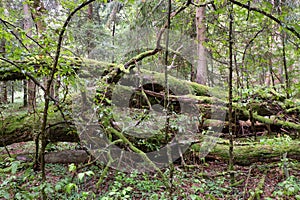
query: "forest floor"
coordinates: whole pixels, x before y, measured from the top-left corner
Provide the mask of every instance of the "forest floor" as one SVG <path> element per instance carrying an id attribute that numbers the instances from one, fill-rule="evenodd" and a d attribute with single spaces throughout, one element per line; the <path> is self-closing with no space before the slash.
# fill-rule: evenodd
<path id="1" fill-rule="evenodd" d="M 206 161 L 201 158 L 201 161 L 190 163 L 185 167 L 181 165 L 175 165 L 172 181 L 172 191 L 171 198 L 161 178 L 156 172 L 143 173 L 133 172 L 127 173 L 109 169 L 102 183 L 96 187 L 98 181 L 103 171 L 104 166 L 98 163 L 79 169 L 81 165 L 51 164 L 46 165 L 47 182 L 46 187 L 49 199 L 300 199 L 300 163 L 290 159 L 285 162 L 282 161 L 274 163 L 255 163 L 250 166 L 234 166 L 234 184 L 231 183 L 227 163 L 220 161 Z M 39 199 L 40 195 L 39 190 L 41 186 L 41 173 L 32 171 L 32 163 L 12 160 L 8 158 L 7 152 L 4 148 L 0 148 L 0 164 L 2 170 L 0 174 L 0 199 Z M 19 154 L 33 152 L 33 143 L 18 143 L 7 147 L 11 154 Z M 55 147 L 58 150 L 76 147 L 69 144 L 63 143 Z M 163 169 L 164 174 L 171 179 L 169 169 Z M 287 179 L 284 169 L 287 169 L 289 177 Z"/>

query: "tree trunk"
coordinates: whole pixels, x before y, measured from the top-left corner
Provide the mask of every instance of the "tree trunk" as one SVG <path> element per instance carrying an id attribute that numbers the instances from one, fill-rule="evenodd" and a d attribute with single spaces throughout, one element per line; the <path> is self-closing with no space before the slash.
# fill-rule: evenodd
<path id="1" fill-rule="evenodd" d="M 27 92 L 28 90 L 27 85 L 27 83 L 28 85 L 27 80 L 23 80 L 23 106 L 26 107 L 28 106 L 28 96 Z"/>
<path id="2" fill-rule="evenodd" d="M 16 143 L 23 142 L 32 141 L 36 138 L 36 133 L 32 130 L 32 126 L 26 125 L 24 125 L 24 126 L 16 128 L 10 131 L 3 127 L 1 131 L 0 130 L 1 135 L 0 140 L 0 147 L 4 147 L 4 146 Z M 53 125 L 49 128 L 47 130 L 47 134 L 46 139 L 48 143 L 51 142 L 53 143 L 58 142 L 79 142 L 79 136 L 77 135 L 75 127 L 71 124 L 61 123 L 62 124 Z"/>
<path id="3" fill-rule="evenodd" d="M 229 144 L 229 164 L 228 168 L 230 172 L 230 177 L 232 185 L 235 182 L 234 177 L 234 173 L 231 172 L 234 170 L 234 157 L 233 152 L 234 154 L 233 135 L 236 133 L 234 133 L 232 124 L 234 123 L 233 118 L 232 100 L 233 96 L 232 92 L 233 88 L 233 82 L 232 84 L 233 76 L 233 4 L 230 5 L 229 22 L 229 78 L 228 76 L 229 82 L 229 93 L 228 98 L 229 104 L 228 108 L 229 114 L 229 133 L 230 137 Z"/>
<path id="4" fill-rule="evenodd" d="M 7 87 L 7 82 L 5 81 L 6 82 L 2 82 L 1 87 L 1 95 L 2 99 L 1 97 L 1 102 L 6 104 L 7 102 L 8 104 L 8 100 Z"/>
<path id="5" fill-rule="evenodd" d="M 8 103 L 7 90 L 7 82 L 5 81 L 1 83 L 0 81 L 0 103 Z M 6 52 L 5 45 L 5 40 L 3 39 L 1 39 L 1 54 L 5 55 L 5 50 Z"/>
<path id="6" fill-rule="evenodd" d="M 245 144 L 236 146 L 235 163 L 236 165 L 245 166 L 249 166 L 254 163 L 260 162 L 267 163 L 276 162 L 280 162 L 282 158 L 284 152 L 287 152 L 287 158 L 296 160 L 300 161 L 300 143 L 295 143 L 287 147 L 282 147 L 267 145 L 261 145 L 257 144 L 255 145 Z M 84 163 L 88 161 L 94 159 L 86 151 L 82 150 L 64 150 L 66 151 L 54 152 L 49 152 L 45 154 L 45 163 L 61 163 L 65 164 L 74 163 Z M 228 145 L 218 143 L 212 150 L 205 158 L 206 161 L 217 160 L 225 162 L 228 162 Z M 195 149 L 200 149 L 201 143 L 196 143 L 191 146 L 188 151 L 184 153 L 183 157 L 186 164 L 194 164 L 198 162 L 201 163 L 204 161 L 199 160 L 198 151 Z M 26 154 L 21 154 L 16 156 L 16 159 L 26 161 L 32 161 L 32 155 Z"/>
<path id="7" fill-rule="evenodd" d="M 28 97 L 28 110 L 30 111 L 34 111 L 36 107 L 36 87 L 35 83 L 31 80 L 29 80 L 27 81 Z"/>
<path id="8" fill-rule="evenodd" d="M 205 6 L 201 7 L 197 7 L 196 10 L 196 25 L 198 48 L 198 60 L 196 76 L 196 82 L 200 84 L 206 85 L 207 83 L 207 68 L 206 51 L 204 45 L 203 47 L 203 42 L 204 44 L 206 38 L 205 35 L 206 30 L 205 23 Z"/>
<path id="9" fill-rule="evenodd" d="M 92 50 L 94 47 L 92 36 L 93 31 L 92 29 L 88 29 L 87 32 L 87 53 L 89 58 L 90 56 L 90 54 Z M 88 18 L 88 22 L 92 24 L 93 22 L 93 3 L 92 3 L 88 5 L 88 11 L 87 9 Z"/>
<path id="10" fill-rule="evenodd" d="M 286 47 L 285 43 L 286 37 L 286 33 L 282 32 L 284 33 L 281 33 L 282 37 L 282 49 L 283 65 L 285 77 L 285 82 L 286 98 L 289 99 L 290 97 L 290 88 L 289 84 L 290 80 L 289 79 L 288 68 L 286 58 Z"/>
<path id="11" fill-rule="evenodd" d="M 11 84 L 11 103 L 14 103 L 14 94 L 15 90 L 14 86 L 14 82 L 9 83 Z"/>
<path id="12" fill-rule="evenodd" d="M 26 89 L 27 87 L 27 92 L 24 91 L 24 97 L 27 96 L 27 100 L 26 101 L 24 100 L 24 105 L 28 106 L 28 110 L 31 111 L 32 111 L 35 109 L 36 105 L 36 90 L 35 83 L 31 80 L 29 80 L 28 79 Z M 31 36 L 32 34 L 32 29 L 33 25 L 32 20 L 30 8 L 28 4 L 24 4 L 23 6 L 24 16 L 24 29 L 27 33 L 27 35 Z M 25 94 L 27 94 L 26 96 Z M 24 88 L 25 90 L 25 87 Z"/>

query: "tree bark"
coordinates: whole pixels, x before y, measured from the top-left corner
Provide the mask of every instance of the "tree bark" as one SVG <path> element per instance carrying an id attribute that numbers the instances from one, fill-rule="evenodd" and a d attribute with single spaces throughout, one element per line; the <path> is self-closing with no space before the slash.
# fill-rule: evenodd
<path id="1" fill-rule="evenodd" d="M 232 84 L 233 78 L 233 22 L 234 24 L 233 17 L 233 6 L 231 3 L 230 7 L 229 20 L 229 68 L 229 77 L 228 75 L 229 82 L 229 86 L 228 98 L 229 104 L 228 108 L 229 114 L 229 133 L 230 137 L 229 142 L 229 163 L 228 170 L 231 171 L 230 174 L 231 184 L 235 183 L 234 177 L 234 173 L 231 172 L 234 170 L 234 154 L 233 156 L 234 150 L 234 140 L 233 135 L 235 135 L 235 133 L 232 125 L 234 124 L 233 117 L 232 100 L 233 96 L 232 92 L 233 88 L 233 82 Z"/>
<path id="2" fill-rule="evenodd" d="M 196 76 L 196 82 L 200 84 L 206 85 L 207 83 L 207 68 L 206 51 L 204 45 L 203 47 L 203 42 L 204 44 L 206 38 L 205 35 L 206 30 L 205 23 L 205 6 L 201 6 L 203 7 L 197 7 L 196 10 L 196 29 L 197 33 L 198 51 L 198 60 Z"/>
<path id="3" fill-rule="evenodd" d="M 35 109 L 36 105 L 36 89 L 35 84 L 32 80 L 28 80 L 27 83 L 27 87 L 26 87 L 28 91 L 26 92 L 27 96 L 27 104 L 24 100 L 24 106 L 27 105 L 29 111 L 33 111 Z M 32 34 L 32 30 L 33 24 L 31 14 L 30 7 L 26 2 L 23 6 L 24 18 L 24 29 L 27 33 L 27 35 L 31 36 Z M 25 99 L 25 94 L 24 97 Z M 24 88 L 25 90 L 25 87 Z"/>
<path id="4" fill-rule="evenodd" d="M 28 106 L 28 97 L 27 90 L 28 92 L 27 84 L 28 84 L 26 79 L 24 80 L 23 81 L 23 106 L 26 107 Z"/>

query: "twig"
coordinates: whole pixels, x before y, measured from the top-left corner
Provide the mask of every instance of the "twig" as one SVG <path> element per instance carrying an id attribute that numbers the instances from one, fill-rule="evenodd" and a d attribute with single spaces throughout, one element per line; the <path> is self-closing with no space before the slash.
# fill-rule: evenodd
<path id="1" fill-rule="evenodd" d="M 243 199 L 245 199 L 245 196 L 247 188 L 251 173 L 252 169 L 252 168 L 256 166 L 256 164 L 252 165 L 251 165 L 248 172 L 248 176 L 247 176 L 244 188 L 243 193 Z"/>

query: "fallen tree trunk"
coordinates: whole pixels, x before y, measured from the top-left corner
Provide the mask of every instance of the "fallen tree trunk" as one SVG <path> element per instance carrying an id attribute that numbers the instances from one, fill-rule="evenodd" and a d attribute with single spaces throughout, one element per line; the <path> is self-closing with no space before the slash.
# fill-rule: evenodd
<path id="1" fill-rule="evenodd" d="M 235 164 L 243 166 L 248 166 L 254 163 L 260 162 L 267 163 L 276 162 L 280 162 L 284 153 L 287 153 L 287 158 L 290 159 L 300 161 L 300 141 L 293 141 L 290 145 L 272 144 L 274 145 L 261 144 L 249 145 L 251 144 L 241 145 L 235 145 L 234 150 Z M 94 159 L 84 150 L 64 150 L 66 151 L 54 152 L 47 152 L 45 158 L 46 162 L 51 163 L 61 163 L 65 164 L 70 163 L 85 163 Z M 223 143 L 221 144 L 217 144 L 212 150 L 205 158 L 207 160 L 216 160 L 223 161 L 227 162 L 229 158 L 228 155 L 228 145 Z M 199 150 L 201 147 L 201 143 L 197 143 L 192 145 L 189 149 L 183 156 L 186 164 L 194 164 L 198 162 L 202 162 L 199 158 Z M 28 155 L 18 155 L 17 159 L 30 161 L 33 159 Z"/>
<path id="2" fill-rule="evenodd" d="M 81 163 L 85 163 L 92 159 L 90 155 L 84 150 L 63 150 L 65 151 L 53 152 L 46 152 L 45 157 L 45 162 L 48 163 L 54 163 L 67 164 L 74 163 L 78 164 Z M 18 160 L 24 161 L 27 162 L 32 162 L 34 157 L 34 154 L 20 154 L 16 155 L 10 155 Z"/>
<path id="3" fill-rule="evenodd" d="M 60 163 L 64 164 L 75 163 L 85 163 L 92 159 L 91 158 L 87 153 L 86 151 L 82 150 L 66 150 L 68 151 L 53 152 L 49 152 L 45 154 L 45 162 L 48 163 Z"/>
<path id="4" fill-rule="evenodd" d="M 35 115 L 25 115 L 21 116 L 10 116 L 5 119 L 0 125 L 0 148 L 11 144 L 22 142 L 32 141 L 36 138 L 39 133 L 39 120 L 35 119 Z M 62 118 L 60 118 L 58 113 L 49 121 L 48 126 L 46 132 L 46 138 L 48 142 L 79 142 L 80 140 L 75 127 L 72 122 L 64 122 Z"/>
<path id="5" fill-rule="evenodd" d="M 296 160 L 300 162 L 300 141 L 294 141 L 284 142 L 284 138 L 281 142 L 276 142 L 275 139 L 273 144 L 256 143 L 255 145 L 251 144 L 246 144 L 242 145 L 234 144 L 234 160 L 235 164 L 248 166 L 253 163 L 260 162 L 266 163 L 271 162 L 280 162 L 284 153 L 287 153 L 287 158 Z M 210 160 L 215 160 L 228 161 L 229 159 L 228 151 L 229 147 L 227 142 L 221 144 L 217 144 L 212 150 L 206 157 L 205 159 Z M 197 143 L 190 147 L 189 151 L 186 152 L 185 157 L 186 161 L 193 161 L 198 159 L 201 162 L 199 159 L 199 150 L 201 147 L 201 143 Z"/>
<path id="6" fill-rule="evenodd" d="M 227 112 L 227 104 L 225 99 L 219 98 L 219 95 L 211 88 L 191 82 L 177 79 L 173 77 L 169 77 L 170 89 L 174 89 L 180 91 L 185 90 L 191 93 L 182 92 L 182 94 L 170 93 L 169 99 L 171 103 L 178 102 L 185 104 L 191 104 L 198 108 L 199 114 L 204 120 L 209 119 L 216 119 L 225 122 L 220 125 L 224 127 L 223 132 L 227 132 L 228 120 L 228 116 L 219 118 L 218 112 Z M 271 131 L 278 131 L 281 127 L 296 130 L 300 130 L 300 125 L 298 121 L 288 121 L 278 117 L 271 119 L 265 117 L 271 115 L 276 115 L 280 116 L 285 111 L 276 101 L 264 102 L 260 101 L 260 103 L 245 103 L 246 105 L 237 103 L 233 104 L 234 110 L 234 117 L 236 121 L 237 130 L 244 128 L 238 123 L 241 121 L 246 121 L 251 118 L 248 110 L 250 106 L 253 112 L 253 119 L 264 124 L 257 124 L 257 130 L 261 130 L 264 126 L 270 125 Z M 112 90 L 117 93 L 120 97 L 127 93 L 137 95 L 132 99 L 142 98 L 141 91 L 142 89 L 148 98 L 157 98 L 163 105 L 164 94 L 164 74 L 145 70 L 141 70 L 141 74 L 135 74 L 134 69 L 132 74 L 118 72 L 117 74 L 123 74 L 123 78 L 118 77 L 120 84 L 113 86 Z M 0 125 L 0 146 L 3 146 L 18 142 L 34 140 L 39 130 L 39 122 L 29 119 L 25 115 L 25 118 L 19 117 L 7 117 Z M 79 138 L 76 133 L 76 129 L 72 123 L 60 123 L 64 120 L 54 115 L 53 119 L 49 119 L 49 129 L 47 133 L 49 142 L 65 141 L 72 142 L 78 142 Z M 121 70 L 119 66 L 107 63 L 96 62 L 92 60 L 79 60 L 73 58 L 72 63 L 75 68 L 86 63 L 88 68 L 96 71 L 100 68 L 103 70 L 108 69 Z M 122 81 L 138 82 L 139 75 L 147 83 L 143 87 L 145 88 L 122 85 Z M 131 103 L 130 94 L 127 102 L 125 102 L 123 98 L 119 98 L 122 104 L 127 103 L 131 105 L 136 105 L 136 102 Z M 206 129 L 215 125 L 203 122 L 204 126 L 199 128 L 200 132 L 202 128 Z M 80 75 L 90 77 L 92 72 L 88 70 L 86 75 L 83 69 Z M 41 60 L 29 60 L 26 64 L 28 65 L 37 63 Z M 287 112 L 287 117 L 292 119 L 293 112 L 290 118 Z M 145 105 L 137 105 L 139 106 L 147 106 L 147 100 Z M 101 67 L 102 63 L 106 68 Z M 266 98 L 272 98 L 268 96 Z"/>
<path id="7" fill-rule="evenodd" d="M 63 125 L 54 127 L 48 129 L 46 138 L 48 142 L 53 142 L 51 143 L 60 142 L 80 142 L 80 140 L 75 128 L 73 127 L 67 127 Z M 33 141 L 36 137 L 36 133 L 31 130 L 21 129 L 18 130 L 11 134 L 1 135 L 0 140 L 0 147 L 3 147 L 12 144 L 22 142 Z"/>

